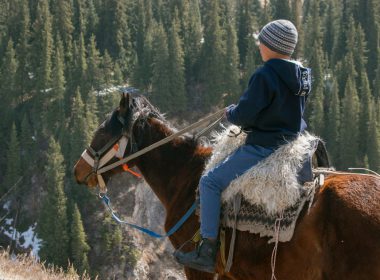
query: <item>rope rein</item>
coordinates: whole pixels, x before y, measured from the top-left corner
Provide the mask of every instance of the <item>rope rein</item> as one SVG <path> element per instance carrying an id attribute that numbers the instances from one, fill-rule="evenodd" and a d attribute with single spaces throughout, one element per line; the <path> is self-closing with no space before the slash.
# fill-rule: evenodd
<path id="1" fill-rule="evenodd" d="M 138 151 L 133 154 L 114 163 L 104 167 L 100 168 L 97 172 L 99 174 L 106 172 L 125 163 L 142 155 L 167 143 L 171 141 L 177 137 L 189 132 L 216 118 L 219 118 L 209 126 L 214 126 L 215 124 L 223 119 L 225 109 L 222 109 L 211 115 L 177 132 L 157 142 L 152 144 L 149 146 Z M 203 131 L 207 131 L 206 129 Z"/>
<path id="2" fill-rule="evenodd" d="M 88 175 L 96 174 L 99 186 L 101 191 L 99 195 L 114 219 L 120 224 L 124 224 L 156 238 L 162 238 L 167 237 L 175 233 L 194 212 L 198 203 L 196 200 L 187 211 L 171 229 L 165 234 L 160 234 L 145 228 L 120 219 L 114 210 L 111 206 L 110 198 L 106 195 L 107 191 L 105 182 L 101 174 L 121 165 L 125 171 L 127 171 L 137 177 L 141 177 L 141 175 L 129 169 L 127 162 L 144 154 L 169 142 L 175 138 L 203 125 L 208 122 L 214 121 L 197 134 L 196 138 L 208 131 L 223 119 L 225 108 L 215 113 L 155 143 L 145 148 L 130 155 L 125 158 L 121 158 L 125 152 L 128 143 L 130 139 L 124 134 L 116 139 L 111 139 L 98 153 L 91 148 L 84 151 L 81 156 L 89 165 L 93 167 L 93 171 Z M 114 157 L 120 158 L 118 161 L 109 165 L 105 165 Z M 95 159 L 89 155 L 95 156 Z M 133 142 L 134 141 L 130 141 L 132 146 Z"/>

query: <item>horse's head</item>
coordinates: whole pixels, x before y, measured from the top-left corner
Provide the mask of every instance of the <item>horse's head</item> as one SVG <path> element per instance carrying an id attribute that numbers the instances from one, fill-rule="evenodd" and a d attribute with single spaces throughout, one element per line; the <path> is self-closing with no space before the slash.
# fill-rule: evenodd
<path id="1" fill-rule="evenodd" d="M 121 165 L 101 174 L 97 174 L 102 167 L 117 161 L 117 160 L 134 152 L 137 148 L 133 130 L 140 115 L 142 115 L 147 104 L 151 105 L 145 98 L 141 97 L 132 98 L 129 94 L 123 94 L 119 105 L 97 129 L 89 147 L 82 153 L 81 157 L 74 166 L 74 175 L 77 182 L 81 184 L 85 184 L 89 187 L 94 187 L 97 185 L 104 189 L 106 183 L 113 174 L 123 172 L 126 167 Z"/>

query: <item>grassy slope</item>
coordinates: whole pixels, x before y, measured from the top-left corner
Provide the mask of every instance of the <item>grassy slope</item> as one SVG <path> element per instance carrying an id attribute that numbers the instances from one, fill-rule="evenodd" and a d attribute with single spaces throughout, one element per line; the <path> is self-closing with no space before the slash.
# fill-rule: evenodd
<path id="1" fill-rule="evenodd" d="M 80 277 L 73 271 L 69 273 L 64 273 L 59 270 L 51 268 L 47 269 L 42 264 L 37 262 L 28 256 L 18 256 L 16 260 L 10 258 L 9 253 L 5 251 L 0 251 L 0 280 L 36 280 L 34 279 L 42 280 L 74 280 L 81 279 L 86 280 L 91 278 L 85 277 Z"/>

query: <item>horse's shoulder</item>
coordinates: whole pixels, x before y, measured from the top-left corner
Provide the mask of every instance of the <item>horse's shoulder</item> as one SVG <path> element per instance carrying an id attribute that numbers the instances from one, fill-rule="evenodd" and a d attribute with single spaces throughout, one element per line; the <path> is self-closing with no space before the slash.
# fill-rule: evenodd
<path id="1" fill-rule="evenodd" d="M 356 175 L 335 175 L 327 178 L 319 193 L 319 195 L 328 200 L 330 214 L 334 215 L 334 211 L 338 211 L 338 213 L 350 213 L 353 215 L 358 215 L 369 219 L 380 227 L 380 179 L 373 176 L 368 176 Z"/>

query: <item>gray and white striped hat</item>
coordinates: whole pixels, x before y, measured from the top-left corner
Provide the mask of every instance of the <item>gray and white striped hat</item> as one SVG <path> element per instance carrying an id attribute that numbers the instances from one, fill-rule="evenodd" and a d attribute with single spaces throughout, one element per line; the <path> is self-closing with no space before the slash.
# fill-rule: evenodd
<path id="1" fill-rule="evenodd" d="M 277 20 L 270 22 L 264 26 L 260 32 L 258 37 L 259 41 L 273 51 L 282 54 L 291 56 L 296 46 L 298 39 L 298 33 L 296 28 L 293 23 L 287 20 Z"/>

